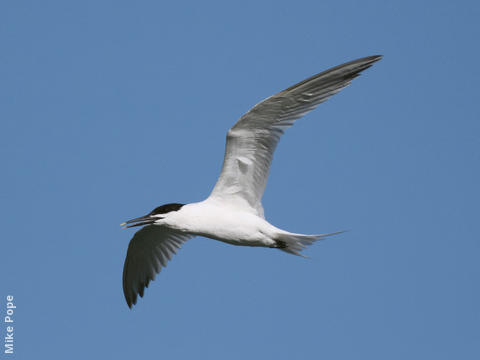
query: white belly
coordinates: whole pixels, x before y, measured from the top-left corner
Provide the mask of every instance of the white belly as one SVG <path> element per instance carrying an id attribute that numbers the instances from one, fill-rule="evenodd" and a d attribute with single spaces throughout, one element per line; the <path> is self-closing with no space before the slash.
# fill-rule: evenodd
<path id="1" fill-rule="evenodd" d="M 168 226 L 180 231 L 210 238 L 235 245 L 254 246 L 272 246 L 276 243 L 273 239 L 278 229 L 263 219 L 246 211 L 224 207 L 204 202 L 185 205 L 174 217 L 168 218 Z"/>

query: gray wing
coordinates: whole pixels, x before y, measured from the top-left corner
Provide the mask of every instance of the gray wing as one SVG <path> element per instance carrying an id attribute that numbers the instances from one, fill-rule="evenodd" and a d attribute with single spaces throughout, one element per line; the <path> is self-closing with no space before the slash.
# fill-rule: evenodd
<path id="1" fill-rule="evenodd" d="M 292 125 L 295 121 L 344 88 L 364 70 L 368 68 L 375 62 L 380 60 L 382 56 L 371 56 L 352 61 L 335 67 L 313 76 L 286 89 L 262 101 L 241 117 L 238 121 L 227 133 L 225 156 L 222 170 L 219 178 L 210 196 L 211 199 L 219 199 L 230 202 L 233 206 L 241 207 L 263 217 L 263 209 L 261 201 L 265 188 L 274 151 L 283 132 Z"/>
<path id="2" fill-rule="evenodd" d="M 144 290 L 161 270 L 182 245 L 184 242 L 193 237 L 192 235 L 178 233 L 156 225 L 149 225 L 136 232 L 129 244 L 123 270 L 123 289 L 126 301 L 130 309 L 137 301 L 137 294 L 143 297 Z"/>

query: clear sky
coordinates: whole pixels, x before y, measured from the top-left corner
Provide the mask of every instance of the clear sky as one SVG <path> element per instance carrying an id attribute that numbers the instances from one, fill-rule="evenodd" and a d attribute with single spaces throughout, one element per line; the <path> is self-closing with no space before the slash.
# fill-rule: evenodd
<path id="1" fill-rule="evenodd" d="M 7 359 L 434 359 L 480 359 L 480 212 L 480 113 L 478 105 L 480 6 L 476 1 L 291 1 L 181 1 L 85 1 L 4 1 L 0 6 L 0 186 L 0 312 L 4 318 L 7 295 L 14 295 L 14 356 L 0 355 Z M 275 225 L 294 232 L 313 233 L 352 230 L 308 248 L 308 260 L 270 249 L 235 247 L 201 237 L 189 241 L 155 280 L 133 311 L 127 308 L 121 286 L 123 262 L 133 230 L 120 230 L 121 221 L 143 215 L 162 203 L 200 201 L 209 194 L 221 169 L 226 131 L 255 103 L 309 76 L 351 59 L 382 53 L 385 58 L 354 81 L 352 85 L 295 124 L 282 139 L 276 153 L 264 199 L 266 218 Z M 2 323 L 0 338 L 6 335 L 6 324 Z"/>

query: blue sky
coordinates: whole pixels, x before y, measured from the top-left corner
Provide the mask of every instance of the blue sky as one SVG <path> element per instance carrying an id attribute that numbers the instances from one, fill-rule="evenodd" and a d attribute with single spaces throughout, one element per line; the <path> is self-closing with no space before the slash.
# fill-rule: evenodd
<path id="1" fill-rule="evenodd" d="M 480 13 L 478 2 L 297 1 L 211 2 L 42 1 L 4 2 L 0 5 L 0 150 L 1 312 L 5 314 L 7 294 L 15 298 L 15 355 L 15 359 L 154 358 L 177 359 L 477 359 L 480 355 L 479 225 L 480 181 L 480 115 L 478 104 Z M 202 238 L 191 239 L 151 285 L 133 311 L 127 308 L 120 284 L 124 257 L 133 231 L 119 229 L 122 221 L 142 215 L 163 203 L 200 201 L 210 193 L 221 168 L 226 130 L 255 103 L 313 74 L 351 59 L 383 53 L 384 59 L 289 130 L 278 147 L 264 199 L 266 216 L 273 224 L 294 232 L 313 233 L 352 230 L 308 248 L 308 260 L 267 249 L 235 247 Z"/>

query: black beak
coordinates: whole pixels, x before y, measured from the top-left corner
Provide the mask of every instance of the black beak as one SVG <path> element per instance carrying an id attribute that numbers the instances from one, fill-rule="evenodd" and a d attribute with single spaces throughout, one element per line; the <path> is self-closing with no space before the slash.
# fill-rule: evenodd
<path id="1" fill-rule="evenodd" d="M 154 223 L 158 218 L 159 217 L 152 217 L 151 215 L 148 215 L 144 216 L 129 220 L 121 224 L 119 224 L 125 228 L 129 228 L 138 226 L 149 225 Z M 126 224 L 131 224 L 129 225 Z"/>

